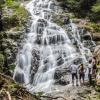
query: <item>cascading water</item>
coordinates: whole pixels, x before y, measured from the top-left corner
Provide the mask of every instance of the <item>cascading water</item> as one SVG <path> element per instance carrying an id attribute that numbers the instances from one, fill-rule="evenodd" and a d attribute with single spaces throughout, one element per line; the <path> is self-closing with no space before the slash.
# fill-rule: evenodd
<path id="1" fill-rule="evenodd" d="M 85 51 L 86 49 L 81 41 L 80 33 L 79 33 L 77 28 L 74 24 L 70 22 L 69 27 L 71 27 L 72 33 L 73 33 L 72 36 L 74 39 L 78 44 L 77 45 L 79 50 L 77 52 L 77 48 L 73 44 L 71 40 L 67 34 L 61 27 L 56 24 L 52 22 L 52 16 L 53 14 L 58 12 L 57 8 L 55 5 L 55 1 L 51 0 L 32 0 L 31 2 L 26 5 L 26 9 L 30 12 L 31 16 L 31 24 L 30 31 L 31 32 L 27 33 L 27 37 L 23 47 L 22 50 L 19 51 L 17 58 L 17 62 L 14 74 L 14 76 L 13 76 L 16 81 L 25 85 L 27 89 L 31 92 L 49 91 L 51 87 L 54 83 L 54 76 L 56 68 L 57 68 L 62 65 L 65 65 L 67 68 L 75 59 L 80 58 L 82 58 L 84 62 L 88 61 L 86 60 Z M 35 71 L 35 73 L 32 73 L 33 68 Z M 90 52 L 90 51 L 88 48 L 87 50 Z"/>

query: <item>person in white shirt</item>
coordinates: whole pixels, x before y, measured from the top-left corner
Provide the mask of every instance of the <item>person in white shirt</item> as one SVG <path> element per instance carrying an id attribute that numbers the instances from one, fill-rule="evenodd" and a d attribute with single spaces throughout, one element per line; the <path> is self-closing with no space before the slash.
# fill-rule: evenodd
<path id="1" fill-rule="evenodd" d="M 89 84 L 92 85 L 92 71 L 93 67 L 92 60 L 89 60 L 88 70 L 88 74 Z"/>
<path id="2" fill-rule="evenodd" d="M 70 70 L 72 75 L 72 85 L 74 85 L 74 81 L 76 77 L 76 84 L 78 87 L 78 77 L 77 72 L 78 68 L 76 64 L 74 63 L 70 66 Z"/>

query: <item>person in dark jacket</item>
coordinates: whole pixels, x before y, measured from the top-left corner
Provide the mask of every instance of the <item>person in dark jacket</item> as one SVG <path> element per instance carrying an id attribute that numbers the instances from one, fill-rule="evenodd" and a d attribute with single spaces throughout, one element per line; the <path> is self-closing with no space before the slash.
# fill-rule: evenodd
<path id="1" fill-rule="evenodd" d="M 93 57 L 92 61 L 93 67 L 92 72 L 93 76 L 95 79 L 96 80 L 97 67 L 97 64 L 96 57 Z"/>
<path id="2" fill-rule="evenodd" d="M 93 67 L 92 60 L 89 60 L 88 69 L 88 74 L 89 84 L 92 85 L 92 73 L 93 75 L 92 71 Z"/>
<path id="3" fill-rule="evenodd" d="M 83 84 L 84 86 L 84 81 L 85 73 L 85 69 L 82 63 L 79 67 L 79 73 L 80 85 L 82 85 Z M 82 81 L 83 81 L 83 82 L 82 83 Z"/>

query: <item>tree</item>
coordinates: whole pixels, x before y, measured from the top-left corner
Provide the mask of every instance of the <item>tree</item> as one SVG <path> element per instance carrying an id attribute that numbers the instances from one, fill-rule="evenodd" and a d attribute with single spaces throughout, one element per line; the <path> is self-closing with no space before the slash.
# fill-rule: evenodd
<path id="1" fill-rule="evenodd" d="M 100 13 L 100 0 L 97 0 L 96 5 L 95 3 L 92 7 L 92 11 L 95 13 Z"/>

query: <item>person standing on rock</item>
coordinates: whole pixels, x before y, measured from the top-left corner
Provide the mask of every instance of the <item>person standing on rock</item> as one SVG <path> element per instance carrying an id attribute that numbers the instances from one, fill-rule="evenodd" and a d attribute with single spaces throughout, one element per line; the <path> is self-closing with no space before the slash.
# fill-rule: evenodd
<path id="1" fill-rule="evenodd" d="M 93 67 L 92 60 L 89 60 L 88 69 L 88 74 L 89 84 L 92 85 L 92 71 Z"/>
<path id="2" fill-rule="evenodd" d="M 78 68 L 76 64 L 75 65 L 75 61 L 71 66 L 70 69 L 72 76 L 72 84 L 74 87 L 74 82 L 76 77 L 76 84 L 78 87 L 78 77 L 77 72 Z"/>
<path id="3" fill-rule="evenodd" d="M 96 81 L 96 77 L 97 67 L 96 63 L 97 65 L 96 57 L 93 57 L 92 61 L 93 67 L 93 71 L 92 69 L 93 76 L 95 79 Z"/>
<path id="4" fill-rule="evenodd" d="M 85 69 L 82 63 L 79 67 L 79 73 L 80 85 L 82 85 L 83 84 L 84 86 L 84 81 L 85 73 Z M 81 82 L 83 81 L 83 83 Z M 81 80 L 82 78 L 82 81 Z"/>

